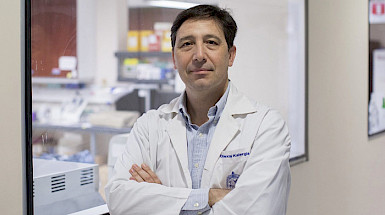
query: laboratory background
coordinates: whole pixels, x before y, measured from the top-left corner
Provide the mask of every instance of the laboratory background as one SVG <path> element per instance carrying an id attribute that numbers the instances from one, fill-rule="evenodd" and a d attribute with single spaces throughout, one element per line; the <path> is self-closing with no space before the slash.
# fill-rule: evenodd
<path id="1" fill-rule="evenodd" d="M 98 0 L 31 0 L 31 29 L 23 28 L 25 2 L 8 0 L 0 3 L 2 14 L 0 24 L 4 31 L 0 34 L 2 48 L 0 52 L 3 78 L 0 87 L 2 101 L 0 129 L 2 155 L 0 183 L 2 193 L 0 208 L 7 214 L 25 214 L 28 208 L 26 166 L 31 165 L 33 170 L 33 201 L 35 214 L 53 214 L 59 211 L 70 213 L 82 211 L 86 214 L 102 214 L 106 211 L 104 188 L 113 167 L 114 162 L 124 146 L 126 137 L 136 119 L 147 110 L 156 108 L 183 93 L 184 86 L 173 67 L 171 56 L 170 29 L 173 20 L 179 11 L 197 4 L 212 4 L 229 9 L 237 22 L 239 31 L 235 41 L 237 55 L 234 65 L 229 71 L 230 79 L 249 97 L 279 110 L 288 123 L 293 141 L 291 156 L 292 183 L 287 214 L 384 214 L 385 164 L 385 134 L 377 131 L 368 136 L 368 105 L 370 97 L 369 54 L 369 23 L 370 3 L 381 2 L 378 7 L 381 14 L 383 1 L 312 0 L 242 1 L 216 0 L 196 1 Z M 34 163 L 26 163 L 25 158 L 29 151 L 26 147 L 25 97 L 31 97 L 31 151 Z M 31 89 L 25 89 L 24 64 L 26 56 L 31 59 Z M 26 32 L 31 32 L 31 56 L 25 55 L 23 38 Z M 380 31 L 376 31 L 379 38 L 385 37 Z"/>

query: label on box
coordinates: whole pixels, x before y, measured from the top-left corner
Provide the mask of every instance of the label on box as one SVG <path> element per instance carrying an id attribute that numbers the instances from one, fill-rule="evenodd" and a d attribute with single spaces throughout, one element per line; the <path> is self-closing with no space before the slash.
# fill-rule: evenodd
<path id="1" fill-rule="evenodd" d="M 161 44 L 160 41 L 160 36 L 156 34 L 153 34 L 149 36 L 149 51 L 160 51 Z"/>

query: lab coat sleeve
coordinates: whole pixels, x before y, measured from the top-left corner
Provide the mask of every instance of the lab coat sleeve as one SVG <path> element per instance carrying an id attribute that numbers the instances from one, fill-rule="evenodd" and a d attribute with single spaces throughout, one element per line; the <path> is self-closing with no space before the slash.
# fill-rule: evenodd
<path id="1" fill-rule="evenodd" d="M 151 159 L 150 153 L 156 148 L 149 143 L 148 124 L 149 123 L 148 115 L 143 115 L 137 122 L 130 133 L 125 149 L 121 156 L 117 161 L 114 167 L 114 174 L 106 186 L 105 190 L 107 203 L 111 215 L 127 215 L 132 214 L 136 215 L 161 214 L 179 214 L 181 209 L 185 203 L 192 189 L 185 188 L 169 187 L 159 184 L 142 182 L 142 184 L 129 179 L 131 176 L 129 170 L 133 164 L 140 164 L 145 163 L 153 169 L 155 167 L 154 163 Z"/>
<path id="2" fill-rule="evenodd" d="M 291 142 L 286 124 L 277 111 L 268 111 L 262 121 L 251 151 L 250 156 L 247 161 L 243 172 L 238 179 L 235 188 L 230 192 L 220 201 L 213 206 L 209 214 L 232 214 L 236 215 L 241 214 L 246 215 L 250 214 L 267 215 L 282 215 L 286 214 L 287 203 L 290 187 L 291 179 L 289 161 L 289 154 Z"/>

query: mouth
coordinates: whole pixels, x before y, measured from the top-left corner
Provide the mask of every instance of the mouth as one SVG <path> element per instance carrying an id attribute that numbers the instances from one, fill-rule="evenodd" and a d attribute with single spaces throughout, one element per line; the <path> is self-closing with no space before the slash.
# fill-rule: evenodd
<path id="1" fill-rule="evenodd" d="M 191 73 L 202 74 L 207 73 L 213 71 L 212 69 L 208 68 L 196 68 L 198 69 L 194 69 L 190 70 Z"/>

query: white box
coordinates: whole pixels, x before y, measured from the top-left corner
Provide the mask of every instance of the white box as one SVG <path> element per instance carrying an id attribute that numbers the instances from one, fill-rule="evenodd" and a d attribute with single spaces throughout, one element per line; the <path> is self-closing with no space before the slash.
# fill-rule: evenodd
<path id="1" fill-rule="evenodd" d="M 91 164 L 59 161 L 53 160 L 33 159 L 33 184 L 34 210 L 35 214 L 48 214 L 52 215 L 73 213 L 78 211 L 105 204 L 104 201 L 98 192 L 99 182 L 98 164 Z"/>

